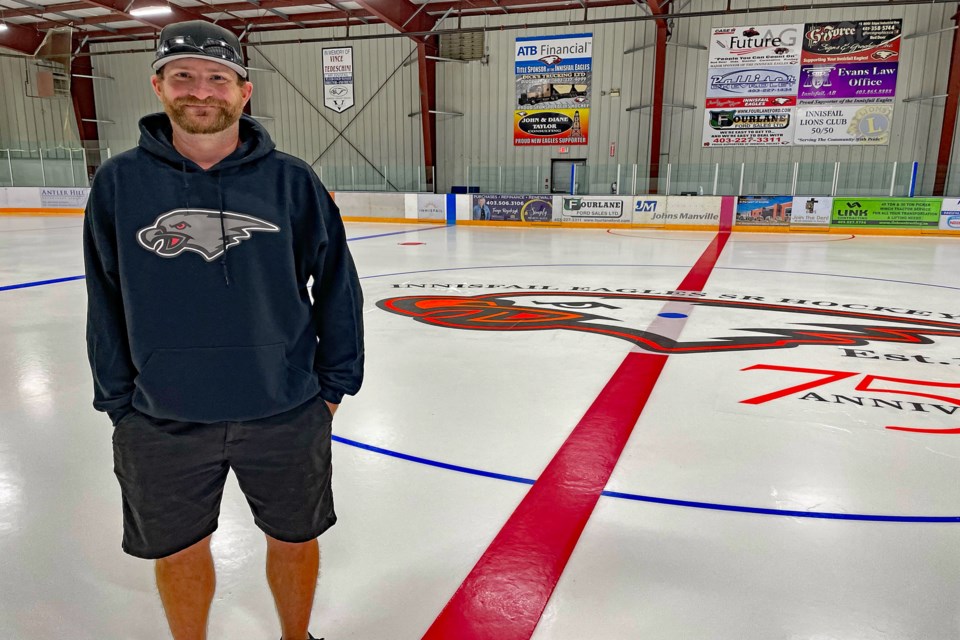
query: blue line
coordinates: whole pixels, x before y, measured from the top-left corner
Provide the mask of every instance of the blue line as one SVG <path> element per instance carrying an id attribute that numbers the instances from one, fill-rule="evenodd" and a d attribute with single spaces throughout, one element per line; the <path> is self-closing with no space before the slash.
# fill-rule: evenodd
<path id="1" fill-rule="evenodd" d="M 0 286 L 0 291 L 4 291 L 18 289 L 41 286 L 45 285 L 77 280 L 84 279 L 85 275 L 76 275 L 78 276 L 73 276 L 55 279 L 40 281 L 17 284 L 4 286 Z"/>
<path id="2" fill-rule="evenodd" d="M 960 516 L 901 516 L 818 512 L 771 509 L 672 499 L 611 491 L 603 491 L 600 495 L 613 498 L 691 508 L 790 517 L 882 522 L 939 523 L 960 523 Z M 353 447 L 412 462 L 462 473 L 528 485 L 533 485 L 535 480 L 446 463 L 389 450 L 342 437 L 333 435 L 332 440 Z"/>
<path id="3" fill-rule="evenodd" d="M 444 229 L 448 227 L 446 224 L 442 226 L 434 226 L 424 227 L 406 230 L 373 235 L 352 238 L 348 238 L 346 242 L 378 238 L 397 235 L 429 230 L 436 229 Z"/>
<path id="4" fill-rule="evenodd" d="M 85 279 L 85 275 L 79 275 L 47 280 L 23 283 L 4 286 L 0 286 L 0 292 L 4 291 L 41 286 L 71 281 Z M 348 242 L 382 237 L 409 233 L 434 229 L 442 229 L 447 228 L 447 224 L 442 226 L 434 226 L 423 228 L 412 229 L 375 235 L 352 238 L 347 239 Z"/>
<path id="5" fill-rule="evenodd" d="M 417 463 L 459 472 L 474 475 L 518 483 L 533 485 L 535 481 L 530 479 L 507 475 L 466 467 L 444 463 L 381 448 L 342 437 L 333 435 L 332 439 L 337 442 L 358 448 Z"/>

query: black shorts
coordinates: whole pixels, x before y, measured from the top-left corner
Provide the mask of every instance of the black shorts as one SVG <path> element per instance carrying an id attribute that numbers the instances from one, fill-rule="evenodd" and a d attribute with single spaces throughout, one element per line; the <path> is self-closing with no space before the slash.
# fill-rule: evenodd
<path id="1" fill-rule="evenodd" d="M 190 423 L 152 418 L 136 411 L 121 420 L 115 429 L 113 439 L 115 471 L 121 487 L 123 506 L 123 551 L 140 558 L 162 558 L 189 547 L 216 531 L 226 473 L 232 468 L 250 506 L 256 525 L 271 537 L 288 542 L 304 542 L 314 539 L 336 523 L 331 487 L 331 437 L 332 417 L 326 403 L 318 396 L 297 408 L 271 417 L 247 422 Z"/>

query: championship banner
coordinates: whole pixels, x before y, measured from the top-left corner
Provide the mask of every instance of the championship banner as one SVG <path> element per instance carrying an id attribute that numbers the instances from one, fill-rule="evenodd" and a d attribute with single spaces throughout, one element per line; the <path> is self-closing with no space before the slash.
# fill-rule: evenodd
<path id="1" fill-rule="evenodd" d="M 809 225 L 828 226 L 830 222 L 833 203 L 833 198 L 817 196 L 811 196 L 807 197 L 794 197 L 792 205 L 791 225 Z"/>
<path id="2" fill-rule="evenodd" d="M 553 217 L 553 196 L 545 195 L 473 195 L 471 199 L 472 220 L 527 222 L 551 222 Z"/>
<path id="3" fill-rule="evenodd" d="M 518 146 L 541 145 L 586 145 L 588 141 L 590 100 L 592 80 L 592 33 L 556 36 L 518 37 L 515 46 L 515 85 L 516 101 L 514 109 L 514 144 Z"/>
<path id="4" fill-rule="evenodd" d="M 890 19 L 888 20 L 875 20 L 813 23 L 805 25 L 802 40 L 801 63 L 806 64 L 868 63 L 875 62 L 898 62 L 900 53 L 902 19 Z"/>
<path id="5" fill-rule="evenodd" d="M 795 144 L 802 145 L 889 145 L 893 105 L 826 105 L 817 107 L 798 107 L 794 140 Z"/>
<path id="6" fill-rule="evenodd" d="M 890 227 L 913 228 L 939 228 L 943 200 L 938 198 L 834 198 L 830 225 L 845 227 Z"/>
<path id="7" fill-rule="evenodd" d="M 352 47 L 341 47 L 339 48 L 322 48 L 324 99 L 324 106 L 339 113 L 341 113 L 354 105 L 354 93 Z"/>
<path id="8" fill-rule="evenodd" d="M 738 198 L 736 213 L 736 225 L 790 226 L 793 203 L 793 196 L 743 196 Z"/>
<path id="9" fill-rule="evenodd" d="M 561 201 L 561 222 L 579 222 L 617 224 L 631 224 L 633 215 L 624 202 L 632 203 L 632 199 L 628 199 L 616 197 L 570 197 L 562 196 Z"/>

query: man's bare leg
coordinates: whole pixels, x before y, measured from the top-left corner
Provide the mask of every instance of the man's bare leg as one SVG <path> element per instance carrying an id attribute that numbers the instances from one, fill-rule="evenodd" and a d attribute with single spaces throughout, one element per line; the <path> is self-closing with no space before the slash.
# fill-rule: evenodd
<path id="1" fill-rule="evenodd" d="M 266 570 L 268 582 L 274 598 L 282 630 L 283 640 L 308 640 L 308 629 L 319 570 L 319 545 L 316 539 L 302 543 L 286 543 L 266 535 L 267 543 L 267 553 Z"/>
<path id="2" fill-rule="evenodd" d="M 170 629 L 175 640 L 205 640 L 209 612 L 215 589 L 215 571 L 210 546 L 211 537 L 209 536 L 199 542 L 181 551 L 156 561 L 155 569 L 157 585 Z"/>

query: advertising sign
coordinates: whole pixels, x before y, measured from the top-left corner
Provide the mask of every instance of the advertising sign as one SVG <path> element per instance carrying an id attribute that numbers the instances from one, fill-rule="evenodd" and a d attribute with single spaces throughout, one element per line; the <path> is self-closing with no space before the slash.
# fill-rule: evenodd
<path id="1" fill-rule="evenodd" d="M 794 199 L 790 196 L 740 196 L 738 200 L 736 212 L 736 225 L 788 226 L 791 221 L 791 215 Z"/>
<path id="2" fill-rule="evenodd" d="M 324 99 L 324 106 L 339 113 L 354 106 L 354 91 L 352 47 L 322 48 Z"/>
<path id="3" fill-rule="evenodd" d="M 819 196 L 793 197 L 791 220 L 791 225 L 812 225 L 827 226 L 830 222 L 833 202 L 833 198 Z"/>
<path id="4" fill-rule="evenodd" d="M 561 138 L 567 144 L 586 144 L 586 134 L 589 124 L 589 109 L 558 109 L 550 111 L 532 111 L 518 110 L 514 112 L 514 139 L 515 145 L 556 145 Z M 577 142 L 581 137 L 585 142 Z"/>
<path id="5" fill-rule="evenodd" d="M 778 146 L 788 144 L 793 140 L 794 120 L 794 108 L 746 108 L 716 109 L 706 108 L 704 115 L 703 147 L 730 146 Z"/>
<path id="6" fill-rule="evenodd" d="M 941 206 L 939 225 L 939 229 L 944 230 L 960 231 L 960 199 L 953 198 L 949 199 L 944 199 Z"/>
<path id="7" fill-rule="evenodd" d="M 417 194 L 417 217 L 421 219 L 446 219 L 446 194 Z"/>
<path id="8" fill-rule="evenodd" d="M 85 208 L 88 197 L 90 188 L 40 188 L 40 207 L 44 208 L 48 207 L 53 208 Z"/>
<path id="9" fill-rule="evenodd" d="M 514 145 L 519 146 L 542 145 L 546 144 L 585 145 L 588 140 L 590 101 L 592 78 L 592 33 L 554 36 L 518 37 L 515 44 L 515 72 Z"/>
<path id="10" fill-rule="evenodd" d="M 632 220 L 631 212 L 625 209 L 624 198 L 582 197 L 569 197 L 563 196 L 561 200 L 561 221 L 566 222 L 585 222 L 619 224 L 629 224 Z"/>
<path id="11" fill-rule="evenodd" d="M 651 221 L 656 224 L 662 224 L 666 226 L 706 226 L 715 227 L 719 226 L 722 197 L 672 196 L 668 196 L 665 211 L 662 206 L 652 213 Z M 650 197 L 640 197 L 646 199 Z"/>
<path id="12" fill-rule="evenodd" d="M 834 198 L 831 219 L 831 225 L 846 227 L 876 227 L 937 228 L 940 222 L 943 201 L 938 198 Z"/>
<path id="13" fill-rule="evenodd" d="M 553 197 L 548 195 L 475 195 L 471 197 L 472 220 L 479 220 L 527 222 L 551 222 L 553 217 Z"/>
<path id="14" fill-rule="evenodd" d="M 799 80 L 799 67 L 794 66 L 760 67 L 709 69 L 708 74 L 707 98 L 743 97 L 760 96 L 764 97 L 783 96 L 796 96 Z"/>
<path id="15" fill-rule="evenodd" d="M 873 103 L 892 102 L 895 96 L 899 63 L 895 62 L 884 63 L 850 64 L 803 66 L 800 75 L 801 79 L 798 98 L 801 102 L 834 103 Z"/>
<path id="16" fill-rule="evenodd" d="M 805 25 L 802 41 L 802 50 L 801 61 L 806 64 L 863 63 L 872 62 L 899 61 L 902 22 L 899 18 L 887 20 L 876 20 L 814 23 Z"/>
<path id="17" fill-rule="evenodd" d="M 893 105 L 824 105 L 816 107 L 797 107 L 794 140 L 796 144 L 811 145 L 889 145 Z"/>
<path id="18" fill-rule="evenodd" d="M 628 200 L 632 205 L 632 223 L 637 224 L 649 225 L 654 224 L 664 224 L 663 216 L 667 211 L 667 197 L 651 195 L 644 195 Z"/>
<path id="19" fill-rule="evenodd" d="M 796 66 L 800 64 L 801 42 L 803 30 L 803 24 L 726 27 L 712 29 L 709 53 L 709 69 L 755 67 L 764 68 L 782 66 Z"/>

